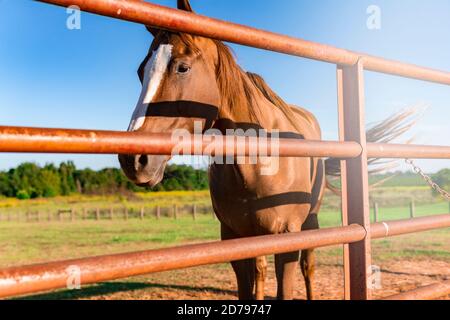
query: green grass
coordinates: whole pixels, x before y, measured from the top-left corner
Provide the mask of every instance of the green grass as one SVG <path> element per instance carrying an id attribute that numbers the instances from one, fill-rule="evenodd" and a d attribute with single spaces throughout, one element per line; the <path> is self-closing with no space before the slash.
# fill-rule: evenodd
<path id="1" fill-rule="evenodd" d="M 383 207 L 379 207 L 379 221 L 390 221 L 395 220 L 410 219 L 410 209 L 409 205 L 407 206 Z M 437 202 L 439 203 L 434 203 L 422 205 L 416 205 L 416 212 L 415 217 L 421 217 L 439 214 L 444 214 L 449 212 L 449 204 L 445 202 Z M 327 227 L 338 226 L 342 224 L 341 216 L 338 212 L 334 211 L 326 210 L 322 210 L 319 215 L 319 222 L 322 227 Z M 371 219 L 374 223 L 374 212 L 372 207 L 371 209 Z"/>
<path id="2" fill-rule="evenodd" d="M 156 248 L 190 242 L 208 241 L 218 239 L 219 231 L 219 225 L 217 221 L 212 219 L 211 215 L 201 215 L 194 223 L 191 217 L 182 217 L 177 220 L 166 218 L 159 219 L 149 218 L 143 221 L 135 219 L 128 220 L 100 221 L 61 222 L 39 223 L 30 223 L 0 222 L 0 266 L 17 264 L 41 262 L 49 260 L 66 259 L 88 256 Z"/>
<path id="3" fill-rule="evenodd" d="M 147 216 L 145 220 L 133 219 L 125 221 L 119 217 L 113 220 L 62 222 L 49 222 L 33 223 L 0 221 L 0 267 L 8 266 L 105 254 L 152 249 L 189 243 L 218 240 L 220 233 L 219 222 L 213 219 L 211 214 L 201 214 L 195 222 L 189 215 L 183 215 L 177 220 L 165 217 L 159 220 Z M 44 206 L 55 211 L 62 206 L 73 206 L 100 205 L 107 206 L 126 203 L 132 207 L 194 203 L 205 204 L 210 202 L 208 192 L 177 192 L 137 195 L 135 199 L 127 199 L 108 197 L 74 197 L 50 199 L 42 199 L 20 202 L 9 199 L 0 199 L 0 206 L 6 212 L 13 207 L 19 211 L 29 206 Z M 388 239 L 377 240 L 373 242 L 374 254 L 380 259 L 388 259 L 400 257 L 433 257 L 450 261 L 450 234 L 448 229 L 429 232 Z M 319 216 L 320 226 L 326 228 L 341 225 L 341 216 L 338 209 L 340 200 L 329 196 L 327 202 Z M 406 203 L 392 206 L 380 205 L 380 221 L 409 219 L 409 207 Z M 416 217 L 445 213 L 449 211 L 448 203 L 439 202 L 435 198 L 432 202 L 418 203 L 416 207 Z M 418 187 L 397 187 L 378 191 L 374 196 L 393 199 L 395 194 L 418 193 L 423 192 L 422 199 L 427 198 L 429 190 Z M 336 255 L 340 253 L 340 247 L 323 250 L 325 255 Z"/>
<path id="4" fill-rule="evenodd" d="M 219 222 L 208 215 L 199 215 L 195 222 L 190 216 L 182 216 L 177 220 L 166 218 L 158 220 L 154 218 L 147 218 L 142 221 L 137 219 L 123 220 L 118 220 L 34 223 L 0 222 L 0 265 L 5 266 L 34 263 L 52 260 L 76 258 L 94 255 L 151 249 L 189 243 L 219 240 Z M 443 229 L 430 232 L 374 241 L 374 250 L 380 258 L 385 259 L 400 257 L 433 257 L 450 260 L 450 234 L 448 229 Z M 319 215 L 321 227 L 326 228 L 340 225 L 340 215 L 336 212 L 323 212 Z M 382 212 L 384 220 L 408 219 L 409 214 L 406 208 L 387 208 Z M 442 213 L 443 205 L 417 206 L 418 215 Z M 335 255 L 340 253 L 340 248 L 333 248 L 326 251 L 326 255 Z"/>
<path id="5" fill-rule="evenodd" d="M 190 243 L 195 243 L 219 240 L 220 229 L 218 221 L 212 218 L 211 214 L 198 215 L 196 222 L 189 216 L 182 216 L 176 219 L 165 217 L 158 219 L 149 216 L 145 220 L 133 219 L 126 220 L 121 219 L 94 221 L 96 220 L 33 223 L 0 221 L 0 268 L 76 258 L 170 247 Z M 372 264 L 381 265 L 385 262 L 395 260 L 403 262 L 409 259 L 430 261 L 435 260 L 450 262 L 450 228 L 372 241 Z M 105 283 L 84 287 L 82 291 L 62 290 L 47 294 L 28 297 L 30 299 L 74 299 L 96 297 L 106 297 L 120 293 L 119 297 L 140 297 L 138 293 L 148 290 L 160 290 L 173 289 L 172 283 L 176 283 L 177 272 L 137 277 L 117 282 Z M 342 245 L 320 249 L 317 254 L 319 263 L 329 264 L 341 263 Z M 381 208 L 380 216 L 384 220 L 408 219 L 409 215 L 409 208 L 405 206 Z M 339 211 L 327 211 L 320 212 L 319 219 L 322 228 L 339 226 L 341 222 Z M 446 203 L 436 203 L 417 206 L 416 212 L 418 216 L 444 213 L 448 207 Z M 227 263 L 211 266 L 215 272 L 227 272 L 231 269 Z M 188 287 L 192 286 L 192 281 L 187 279 Z M 269 263 L 273 263 L 273 257 L 269 257 Z M 188 288 L 182 285 L 181 290 Z"/>

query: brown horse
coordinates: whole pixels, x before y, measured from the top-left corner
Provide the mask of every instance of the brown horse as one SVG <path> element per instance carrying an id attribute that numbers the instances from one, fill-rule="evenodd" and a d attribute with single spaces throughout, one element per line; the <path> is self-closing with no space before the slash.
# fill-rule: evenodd
<path id="1" fill-rule="evenodd" d="M 184 129 L 193 134 L 197 123 L 201 121 L 203 131 L 213 128 L 224 133 L 229 129 L 262 129 L 269 134 L 278 130 L 281 138 L 321 140 L 321 130 L 315 117 L 306 110 L 287 104 L 271 90 L 260 76 L 243 71 L 237 64 L 229 48 L 221 42 L 196 36 L 159 30 L 147 27 L 155 37 L 148 54 L 138 71 L 143 87 L 140 98 L 129 127 L 129 131 L 154 132 L 173 132 L 178 129 Z M 319 228 L 317 217 L 326 185 L 325 180 L 325 165 L 321 159 L 299 158 L 272 158 L 257 163 L 214 164 L 210 166 L 210 189 L 214 210 L 221 223 L 221 235 L 223 240 L 264 235 L 297 232 Z M 126 175 L 136 184 L 153 187 L 162 180 L 169 156 L 134 155 L 120 155 L 119 160 Z M 255 299 L 264 299 L 264 282 L 267 266 L 265 257 L 231 262 L 236 275 L 240 299 Z M 299 257 L 299 251 L 275 255 L 275 263 L 279 299 L 292 299 L 295 272 Z M 300 266 L 305 279 L 308 299 L 313 299 L 314 250 L 306 250 L 301 253 Z M 178 9 L 192 11 L 188 0 L 178 0 Z M 277 170 L 268 175 L 262 173 L 268 164 Z M 330 164 L 330 170 L 339 171 Z"/>

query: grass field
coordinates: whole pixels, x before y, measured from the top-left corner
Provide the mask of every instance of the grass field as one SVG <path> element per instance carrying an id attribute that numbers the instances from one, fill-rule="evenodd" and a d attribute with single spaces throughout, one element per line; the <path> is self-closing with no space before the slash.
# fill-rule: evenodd
<path id="1" fill-rule="evenodd" d="M 133 219 L 126 221 L 122 219 L 97 221 L 93 220 L 69 222 L 47 222 L 33 223 L 0 221 L 0 267 L 27 264 L 105 254 L 152 249 L 183 244 L 219 240 L 219 222 L 213 218 L 211 214 L 198 215 L 196 222 L 187 214 L 176 219 L 164 217 L 159 220 L 149 216 L 145 220 Z M 390 261 L 416 260 L 421 261 L 440 261 L 450 266 L 450 229 L 445 229 L 388 239 L 373 241 L 373 258 L 376 263 L 381 264 Z M 130 206 L 153 205 L 169 205 L 175 203 L 205 203 L 209 201 L 207 192 L 195 193 L 171 193 L 147 195 L 141 195 L 135 199 L 120 199 L 96 197 L 92 198 L 59 198 L 51 200 L 32 200 L 28 202 L 14 202 L 14 206 L 2 204 L 2 211 L 42 206 L 49 209 L 64 206 L 108 205 L 112 203 L 123 204 L 125 200 Z M 409 218 L 409 205 L 389 206 L 381 206 L 379 216 L 382 221 Z M 449 211 L 448 203 L 436 201 L 423 204 L 417 202 L 416 211 L 417 216 L 421 216 L 445 213 Z M 320 223 L 323 228 L 341 225 L 339 211 L 331 209 L 336 205 L 328 203 L 320 214 Z M 336 260 L 342 253 L 341 246 L 318 250 L 319 260 L 326 264 Z M 226 266 L 220 265 L 207 270 L 221 270 Z M 63 294 L 52 298 L 64 298 Z"/>
<path id="2" fill-rule="evenodd" d="M 115 252 L 148 249 L 178 244 L 214 240 L 219 240 L 219 223 L 209 215 L 199 215 L 195 222 L 190 216 L 182 216 L 176 220 L 167 217 L 158 220 L 150 216 L 144 220 L 132 219 L 126 221 L 119 219 L 108 221 L 43 222 L 39 223 L 9 222 L 0 222 L 0 265 L 5 266 L 64 258 L 71 258 Z M 419 234 L 411 236 L 422 240 L 413 247 L 410 242 L 404 244 L 404 249 L 391 253 L 395 255 L 405 255 L 412 256 L 422 254 L 428 256 L 436 255 L 446 259 L 450 259 L 450 233 L 446 230 L 438 230 L 430 233 L 423 237 Z M 404 219 L 409 218 L 409 207 L 403 207 L 380 208 L 379 216 L 381 221 Z M 416 210 L 417 217 L 448 212 L 448 204 L 443 202 L 418 206 Z M 319 214 L 321 228 L 338 226 L 342 223 L 339 212 L 325 210 Z M 388 249 L 402 242 L 401 238 L 377 241 L 381 246 Z M 383 252 L 383 255 L 389 256 L 390 252 Z M 42 252 L 47 253 L 43 257 Z"/>

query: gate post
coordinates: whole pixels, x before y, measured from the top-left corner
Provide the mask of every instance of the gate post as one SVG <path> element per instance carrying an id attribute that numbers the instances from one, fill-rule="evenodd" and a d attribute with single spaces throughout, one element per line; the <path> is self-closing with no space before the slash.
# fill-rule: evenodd
<path id="1" fill-rule="evenodd" d="M 362 147 L 362 152 L 359 157 L 342 162 L 342 212 L 344 225 L 358 224 L 364 227 L 367 233 L 366 238 L 359 242 L 348 245 L 344 248 L 344 257 L 345 291 L 346 299 L 357 300 L 371 300 L 370 280 L 372 275 L 371 256 L 369 188 L 368 177 L 365 121 L 364 67 L 361 59 L 355 66 L 338 66 L 337 73 L 339 121 L 340 140 L 358 142 Z"/>

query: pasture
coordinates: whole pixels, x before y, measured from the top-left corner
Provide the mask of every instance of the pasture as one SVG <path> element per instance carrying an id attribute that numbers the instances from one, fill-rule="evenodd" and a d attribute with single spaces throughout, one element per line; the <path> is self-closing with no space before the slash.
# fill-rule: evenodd
<path id="1" fill-rule="evenodd" d="M 182 214 L 176 219 L 169 215 L 158 218 L 147 214 L 143 220 L 131 216 L 127 221 L 121 218 L 96 220 L 75 220 L 30 222 L 1 220 L 0 225 L 0 263 L 1 267 L 99 255 L 168 247 L 184 244 L 219 240 L 219 224 L 208 211 L 197 215 L 195 222 L 190 214 Z M 174 271 L 84 287 L 81 291 L 64 291 L 31 297 L 36 298 L 63 299 L 71 298 L 80 299 L 227 299 L 236 297 L 234 275 L 230 266 L 226 264 Z M 448 228 L 429 232 L 373 241 L 373 263 L 382 269 L 382 288 L 374 292 L 376 298 L 450 278 L 450 234 Z M 9 199 L 0 200 L 0 214 L 4 216 L 8 211 L 21 212 L 28 210 L 58 210 L 73 207 L 77 210 L 83 207 L 99 207 L 104 208 L 125 206 L 133 208 L 173 205 L 209 204 L 209 192 L 175 192 L 165 193 L 139 194 L 129 197 L 78 196 L 20 201 Z M 380 204 L 379 217 L 381 221 L 409 218 L 409 199 L 412 194 L 416 199 L 416 217 L 448 212 L 449 205 L 432 196 L 428 189 L 421 187 L 390 187 L 377 189 L 370 196 Z M 317 275 L 318 291 L 320 299 L 340 299 L 342 295 L 342 251 L 341 246 L 321 249 L 317 253 Z M 338 198 L 329 194 L 320 215 L 321 228 L 337 226 L 341 223 Z M 267 292 L 268 297 L 274 297 L 276 284 L 272 262 L 270 262 Z M 297 299 L 304 299 L 305 295 L 302 277 L 298 275 L 298 283 L 295 294 Z"/>

